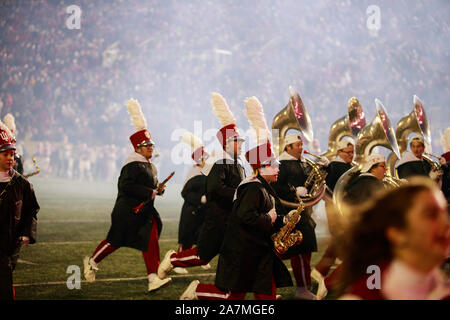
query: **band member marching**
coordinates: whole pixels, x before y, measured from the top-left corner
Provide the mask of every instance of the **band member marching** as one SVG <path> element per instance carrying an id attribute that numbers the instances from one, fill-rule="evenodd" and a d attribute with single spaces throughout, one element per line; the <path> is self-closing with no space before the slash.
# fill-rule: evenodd
<path id="1" fill-rule="evenodd" d="M 354 206 L 361 205 L 368 201 L 371 201 L 377 194 L 385 189 L 384 185 L 382 181 L 386 173 L 386 161 L 385 157 L 379 154 L 371 154 L 366 158 L 361 170 L 361 172 L 351 179 L 346 187 L 346 194 L 343 200 L 350 205 Z"/>
<path id="2" fill-rule="evenodd" d="M 125 161 L 118 180 L 118 195 L 112 213 L 111 226 L 106 239 L 99 244 L 90 257 L 84 257 L 84 274 L 87 281 L 95 281 L 95 274 L 101 261 L 120 247 L 129 247 L 142 251 L 148 277 L 148 292 L 156 290 L 170 282 L 172 278 L 160 279 L 157 275 L 157 271 L 160 261 L 160 252 L 158 240 L 162 230 L 162 222 L 159 214 L 154 205 L 155 196 L 163 194 L 165 186 L 158 183 L 156 167 L 150 161 L 153 155 L 154 144 L 150 132 L 146 129 L 147 124 L 139 103 L 132 99 L 127 102 L 127 107 L 133 124 L 136 128 L 137 132 L 130 136 L 130 140 L 133 146 L 134 150 Z"/>
<path id="3" fill-rule="evenodd" d="M 158 277 L 165 278 L 170 271 L 175 267 L 180 267 L 184 268 L 189 267 L 206 265 L 219 253 L 232 207 L 233 198 L 236 188 L 243 179 L 245 175 L 243 166 L 240 163 L 239 157 L 244 139 L 241 137 L 235 124 L 236 121 L 225 100 L 219 93 L 213 93 L 211 101 L 214 113 L 218 118 L 223 127 L 217 133 L 217 137 L 223 149 L 213 157 L 208 158 L 205 166 L 202 170 L 206 177 L 206 202 L 204 222 L 199 235 L 196 247 L 176 253 L 173 249 L 167 252 L 158 269 Z"/>
<path id="4" fill-rule="evenodd" d="M 297 196 L 304 196 L 308 193 L 308 189 L 304 187 L 306 181 L 312 169 L 308 163 L 304 161 L 302 156 L 303 150 L 303 141 L 299 134 L 287 134 L 285 140 L 285 145 L 283 153 L 278 157 L 281 164 L 277 182 L 273 183 L 273 187 L 280 198 L 286 201 L 293 202 L 297 202 Z M 290 259 L 290 260 L 297 286 L 295 296 L 299 299 L 312 300 L 316 299 L 314 294 L 308 290 L 308 286 L 311 286 L 311 258 L 312 252 L 317 252 L 317 244 L 315 232 L 315 223 L 311 217 L 312 207 L 307 207 L 302 214 L 300 220 L 294 229 L 299 231 L 303 234 L 303 239 L 301 243 L 293 246 L 281 257 L 284 259 Z M 276 208 L 279 218 L 276 223 L 278 229 L 282 224 L 283 216 L 287 214 L 290 210 L 287 206 L 277 204 Z M 295 187 L 295 192 L 292 191 L 291 187 Z"/>
<path id="5" fill-rule="evenodd" d="M 276 181 L 279 170 L 279 163 L 271 149 L 271 145 L 269 141 L 270 133 L 267 129 L 261 104 L 256 97 L 246 99 L 247 113 L 251 126 L 257 133 L 258 145 L 246 153 L 246 158 L 254 170 L 254 174 L 242 181 L 238 187 L 234 196 L 233 208 L 226 231 L 219 258 L 215 284 L 202 284 L 196 279 L 190 284 L 181 297 L 182 300 L 198 299 L 203 300 L 215 300 L 219 299 L 234 300 L 244 300 L 247 292 L 252 292 L 256 300 L 276 300 L 276 288 L 293 285 L 289 272 L 284 264 L 275 252 L 271 237 L 273 233 L 273 224 L 277 216 L 274 206 L 274 200 L 277 196 L 269 184 Z"/>
<path id="6" fill-rule="evenodd" d="M 425 176 L 430 176 L 431 171 L 432 167 L 430 163 L 424 159 L 423 154 L 425 150 L 425 146 L 424 139 L 419 136 L 414 136 L 410 141 L 410 151 L 405 151 L 398 163 L 395 166 L 397 170 L 399 178 L 406 179 L 416 175 Z M 435 179 L 438 177 L 436 176 L 430 178 Z"/>
<path id="7" fill-rule="evenodd" d="M 209 155 L 205 150 L 202 141 L 191 133 L 187 132 L 182 136 L 181 140 L 192 148 L 193 152 L 190 158 L 195 162 L 188 174 L 183 187 L 181 194 L 184 200 L 183 206 L 181 212 L 178 231 L 178 243 L 179 245 L 178 252 L 189 249 L 196 245 L 199 233 L 205 217 L 206 191 L 206 176 L 202 173 L 201 169 L 205 166 L 205 162 Z M 186 274 L 186 270 L 179 268 L 178 271 L 183 270 Z"/>
<path id="8" fill-rule="evenodd" d="M 20 248 L 24 245 L 36 243 L 36 236 L 37 214 L 40 208 L 36 199 L 32 184 L 21 175 L 13 169 L 14 161 L 15 147 L 11 140 L 9 135 L 0 120 L 0 300 L 10 300 L 14 299 L 14 291 L 12 279 L 12 274 L 18 259 Z"/>
<path id="9" fill-rule="evenodd" d="M 3 121 L 4 121 L 4 125 L 9 129 L 10 135 L 11 140 L 13 144 L 16 144 L 17 140 L 17 131 L 14 117 L 12 114 L 8 113 L 9 114 L 6 114 Z M 23 174 L 24 170 L 23 165 L 23 159 L 22 155 L 16 152 L 14 156 L 14 168 L 18 173 Z"/>

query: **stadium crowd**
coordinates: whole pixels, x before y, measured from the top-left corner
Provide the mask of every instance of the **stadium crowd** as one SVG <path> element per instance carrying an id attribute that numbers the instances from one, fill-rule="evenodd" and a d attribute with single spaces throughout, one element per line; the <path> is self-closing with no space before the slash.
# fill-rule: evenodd
<path id="1" fill-rule="evenodd" d="M 243 98 L 256 94 L 264 105 L 269 120 L 288 102 L 288 85 L 293 85 L 300 93 L 311 116 L 315 136 L 325 150 L 330 125 L 345 114 L 348 97 L 355 96 L 361 101 L 370 122 L 375 113 L 373 100 L 377 97 L 384 102 L 393 124 L 412 110 L 412 98 L 415 93 L 424 101 L 433 139 L 432 146 L 439 155 L 442 150 L 439 139 L 449 121 L 446 103 L 449 95 L 448 32 L 448 10 L 438 10 L 445 1 L 414 1 L 380 2 L 381 28 L 374 32 L 366 28 L 368 1 L 276 1 L 248 1 L 241 3 L 234 1 L 165 1 L 149 3 L 137 0 L 121 1 L 3 1 L 0 5 L 0 117 L 11 112 L 16 118 L 19 140 L 27 157 L 36 156 L 49 174 L 68 178 L 111 179 L 111 170 L 116 177 L 122 161 L 128 152 L 126 139 L 131 130 L 124 104 L 131 96 L 139 100 L 164 156 L 170 157 L 172 131 L 179 128 L 191 130 L 194 120 L 204 120 L 204 128 L 218 126 L 210 111 L 209 96 L 211 91 L 221 92 L 235 110 L 238 123 L 245 128 L 247 124 L 243 112 Z M 67 6 L 77 4 L 82 10 L 80 30 L 66 28 Z M 102 168 L 101 161 L 108 161 L 108 169 Z M 74 173 L 64 169 L 73 166 Z M 49 165 L 58 158 L 58 165 Z M 90 172 L 89 167 L 99 169 Z"/>

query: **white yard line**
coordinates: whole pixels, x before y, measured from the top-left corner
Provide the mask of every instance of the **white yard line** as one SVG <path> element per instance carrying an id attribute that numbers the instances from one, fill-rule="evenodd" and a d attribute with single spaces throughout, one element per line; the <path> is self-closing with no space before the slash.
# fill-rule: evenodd
<path id="1" fill-rule="evenodd" d="M 111 222 L 111 220 L 109 219 L 63 219 L 65 220 L 57 219 L 53 219 L 55 220 L 49 219 L 38 219 L 38 223 L 92 223 L 96 222 L 101 223 Z M 162 219 L 162 222 L 166 222 L 179 221 L 179 218 L 165 218 L 167 219 Z"/>
<path id="2" fill-rule="evenodd" d="M 148 276 L 141 276 L 143 277 L 127 278 L 118 278 L 100 279 L 96 279 L 95 282 L 112 282 L 129 281 L 146 280 Z M 30 283 L 18 284 L 14 284 L 14 287 L 37 286 L 35 285 L 65 285 L 68 283 L 65 281 L 54 281 L 52 282 L 46 282 Z M 204 277 L 213 276 L 216 274 L 214 273 L 191 273 L 193 274 L 174 275 L 170 275 L 171 278 L 196 277 Z M 79 282 L 84 283 L 90 283 L 86 280 L 82 280 Z M 288 268 L 289 271 L 292 271 L 292 268 Z"/>
<path id="3" fill-rule="evenodd" d="M 111 282 L 128 281 L 143 280 L 147 279 L 147 275 L 142 277 L 128 278 L 118 278 L 100 279 L 96 279 L 95 282 Z M 33 285 L 66 285 L 66 281 L 56 281 L 52 282 L 46 282 L 32 283 L 18 284 L 14 284 L 14 287 L 35 286 Z M 191 273 L 193 274 L 173 275 L 169 276 L 172 278 L 191 277 L 202 277 L 213 276 L 216 274 L 214 273 Z M 81 283 L 89 283 L 89 282 L 85 280 L 81 280 Z"/>
<path id="4" fill-rule="evenodd" d="M 50 242 L 52 241 L 46 242 L 37 242 L 32 246 L 41 245 L 62 245 L 81 244 L 98 243 L 102 240 L 93 240 L 89 241 L 60 241 Z M 159 239 L 159 242 L 177 242 L 177 239 Z"/>

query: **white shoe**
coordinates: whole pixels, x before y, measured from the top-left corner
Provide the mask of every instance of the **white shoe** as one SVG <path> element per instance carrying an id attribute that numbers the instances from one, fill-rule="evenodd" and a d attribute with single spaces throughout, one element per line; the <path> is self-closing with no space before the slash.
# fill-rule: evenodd
<path id="1" fill-rule="evenodd" d="M 95 274 L 98 269 L 97 265 L 93 260 L 93 259 L 87 256 L 83 258 L 84 271 L 84 275 L 85 279 L 89 282 L 94 282 L 95 280 Z"/>
<path id="2" fill-rule="evenodd" d="M 203 265 L 200 267 L 205 270 L 209 270 L 211 267 L 212 266 L 208 263 L 209 264 Z"/>
<path id="3" fill-rule="evenodd" d="M 169 278 L 161 279 L 160 278 L 156 276 L 151 282 L 149 279 L 148 288 L 148 292 L 151 292 L 156 290 L 170 283 L 172 279 L 173 278 Z"/>
<path id="4" fill-rule="evenodd" d="M 160 279 L 164 279 L 173 268 L 173 264 L 172 266 L 170 259 L 170 256 L 176 252 L 173 250 L 169 250 L 165 255 L 158 268 L 157 274 Z"/>
<path id="5" fill-rule="evenodd" d="M 197 280 L 193 280 L 189 285 L 180 297 L 180 300 L 198 300 L 196 293 L 196 291 L 197 287 L 200 282 Z"/>
<path id="6" fill-rule="evenodd" d="M 311 278 L 312 278 L 317 281 L 318 285 L 317 293 L 316 294 L 317 300 L 321 300 L 327 295 L 328 291 L 326 287 L 323 275 L 316 269 L 314 268 L 311 272 Z"/>
<path id="7" fill-rule="evenodd" d="M 177 267 L 173 268 L 173 271 L 178 274 L 188 274 L 188 270 L 185 268 L 180 267 Z"/>
<path id="8" fill-rule="evenodd" d="M 297 287 L 295 297 L 296 299 L 305 300 L 315 300 L 317 299 L 316 296 L 305 287 Z"/>

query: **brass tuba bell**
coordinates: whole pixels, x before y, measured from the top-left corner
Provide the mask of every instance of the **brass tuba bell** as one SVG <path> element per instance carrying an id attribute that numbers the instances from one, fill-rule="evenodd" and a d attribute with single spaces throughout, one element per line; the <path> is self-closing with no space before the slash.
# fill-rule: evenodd
<path id="1" fill-rule="evenodd" d="M 408 144 L 408 138 L 411 133 L 416 133 L 422 136 L 427 143 L 431 145 L 431 139 L 430 130 L 425 110 L 421 101 L 415 94 L 413 98 L 414 107 L 412 111 L 398 122 L 395 132 L 395 135 L 398 142 L 400 157 L 407 150 Z M 398 177 L 395 168 L 395 164 L 399 158 L 396 154 L 392 152 L 387 159 L 387 173 L 394 177 Z"/>
<path id="2" fill-rule="evenodd" d="M 376 115 L 372 122 L 362 129 L 357 136 L 355 151 L 355 166 L 344 173 L 338 180 L 334 189 L 333 196 L 333 200 L 340 214 L 344 214 L 343 206 L 344 192 L 346 187 L 354 173 L 361 170 L 366 157 L 369 156 L 373 148 L 377 146 L 383 146 L 393 151 L 397 155 L 399 154 L 398 145 L 392 126 L 386 111 L 382 103 L 377 99 L 375 99 L 376 111 Z"/>
<path id="3" fill-rule="evenodd" d="M 273 149 L 277 157 L 283 152 L 285 137 L 288 130 L 293 129 L 299 130 L 308 141 L 313 141 L 313 132 L 310 118 L 299 94 L 291 87 L 289 87 L 290 93 L 290 98 L 288 104 L 279 112 L 274 117 L 272 125 L 272 131 L 277 131 L 272 135 L 274 140 Z"/>
<path id="4" fill-rule="evenodd" d="M 363 109 L 357 98 L 353 97 L 348 100 L 348 110 L 347 115 L 344 116 L 335 121 L 330 127 L 328 143 L 328 150 L 320 156 L 326 156 L 330 161 L 337 153 L 337 144 L 343 137 L 347 136 L 351 136 L 356 138 L 358 134 L 363 128 L 366 124 L 365 114 Z"/>

